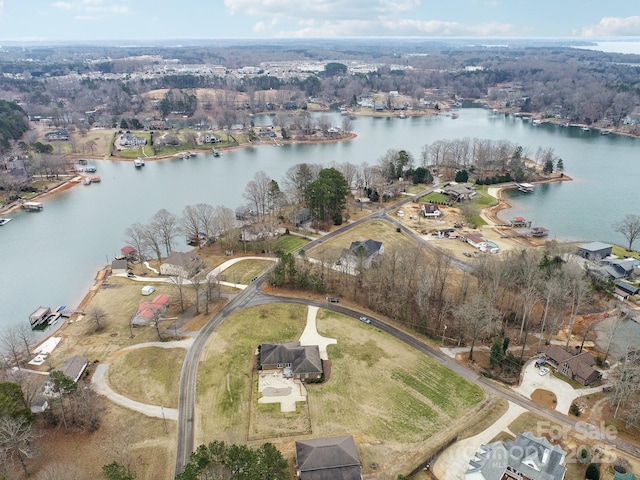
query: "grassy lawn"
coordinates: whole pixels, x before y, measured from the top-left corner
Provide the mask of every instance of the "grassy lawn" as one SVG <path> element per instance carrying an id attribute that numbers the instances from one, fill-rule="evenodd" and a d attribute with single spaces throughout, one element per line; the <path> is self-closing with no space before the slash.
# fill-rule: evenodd
<path id="1" fill-rule="evenodd" d="M 492 205 L 497 204 L 497 200 L 492 196 L 488 194 L 488 187 L 485 186 L 481 187 L 476 187 L 475 191 L 478 194 L 474 196 L 472 201 L 481 208 L 484 208 Z"/>
<path id="2" fill-rule="evenodd" d="M 516 434 L 520 433 L 529 432 L 529 431 L 533 433 L 537 436 L 538 434 L 538 426 L 541 422 L 548 426 L 549 422 L 544 418 L 534 414 L 530 412 L 525 412 L 513 421 L 508 427 L 510 431 Z"/>
<path id="3" fill-rule="evenodd" d="M 185 350 L 180 348 L 170 349 L 155 347 L 149 347 L 131 351 L 123 355 L 113 362 L 109 369 L 108 376 L 108 382 L 115 391 L 125 396 L 140 402 L 177 408 L 178 404 L 178 390 L 182 365 L 185 355 Z"/>
<path id="4" fill-rule="evenodd" d="M 308 243 L 308 240 L 297 236 L 291 235 L 285 235 L 280 237 L 276 244 L 274 248 L 275 251 L 281 251 L 285 253 L 289 253 L 301 248 Z"/>
<path id="5" fill-rule="evenodd" d="M 391 337 L 356 320 L 332 312 L 321 310 L 318 316 L 318 330 L 323 335 L 337 338 L 339 344 L 330 346 L 331 379 L 323 385 L 307 385 L 309 396 L 309 410 L 313 435 L 320 436 L 349 433 L 369 439 L 404 444 L 424 441 L 434 433 L 448 425 L 482 400 L 482 390 L 437 363 L 413 350 Z M 209 342 L 201 364 L 198 392 L 197 444 L 214 439 L 237 441 L 246 439 L 249 414 L 248 405 L 254 386 L 251 376 L 253 355 L 258 344 L 267 341 L 288 341 L 297 339 L 305 326 L 307 308 L 299 305 L 280 304 L 253 307 L 236 312 L 226 320 Z M 286 423 L 278 408 L 260 406 L 260 418 L 265 424 Z M 297 416 L 304 415 L 304 408 L 298 408 Z M 251 408 L 258 406 L 254 395 Z"/>
<path id="6" fill-rule="evenodd" d="M 221 280 L 241 284 L 249 284 L 254 276 L 260 275 L 269 268 L 274 265 L 274 261 L 266 260 L 248 259 L 236 263 L 225 270 L 221 274 Z"/>
<path id="7" fill-rule="evenodd" d="M 416 247 L 416 242 L 408 236 L 398 233 L 393 225 L 385 221 L 375 219 L 364 223 L 344 233 L 338 235 L 329 242 L 310 249 L 306 253 L 307 256 L 325 262 L 333 262 L 337 261 L 341 254 L 343 249 L 349 247 L 353 241 L 364 241 L 368 239 L 373 239 L 384 243 L 385 252 L 389 252 L 395 249 L 407 250 Z"/>
<path id="8" fill-rule="evenodd" d="M 636 259 L 640 260 L 640 252 L 636 251 L 631 251 L 626 250 L 626 247 L 623 247 L 614 245 L 611 253 L 621 258 L 628 257 L 632 257 Z"/>
<path id="9" fill-rule="evenodd" d="M 441 203 L 449 204 L 450 202 L 449 197 L 444 194 L 436 192 L 431 192 L 425 196 L 420 198 L 419 202 L 428 203 L 432 203 L 443 204 Z"/>

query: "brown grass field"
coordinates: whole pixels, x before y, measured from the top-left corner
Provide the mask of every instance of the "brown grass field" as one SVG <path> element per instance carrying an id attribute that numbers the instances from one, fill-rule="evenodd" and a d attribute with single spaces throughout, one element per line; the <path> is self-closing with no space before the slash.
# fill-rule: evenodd
<path id="1" fill-rule="evenodd" d="M 373 462 L 390 467 L 385 472 L 392 472 L 415 459 L 434 434 L 478 405 L 483 397 L 481 389 L 471 384 L 391 337 L 352 318 L 321 310 L 317 321 L 320 334 L 338 339 L 338 345 L 328 347 L 332 367 L 331 379 L 323 385 L 308 385 L 311 430 L 314 437 L 347 434 L 354 434 L 361 448 L 363 466 Z M 285 341 L 297 339 L 305 326 L 306 308 L 299 305 L 280 304 L 251 307 L 235 313 L 226 320 L 211 338 L 202 359 L 198 388 L 196 445 L 218 439 L 230 442 L 247 442 L 249 427 L 249 403 L 254 387 L 251 374 L 254 353 L 258 344 L 267 341 Z M 294 413 L 283 416 L 277 407 L 260 405 L 251 400 L 251 409 L 259 409 L 255 420 L 264 422 L 264 427 L 252 426 L 251 433 L 275 444 L 288 456 L 292 455 L 294 439 L 306 415 L 304 406 Z M 273 438 L 265 437 L 279 421 L 281 425 Z"/>

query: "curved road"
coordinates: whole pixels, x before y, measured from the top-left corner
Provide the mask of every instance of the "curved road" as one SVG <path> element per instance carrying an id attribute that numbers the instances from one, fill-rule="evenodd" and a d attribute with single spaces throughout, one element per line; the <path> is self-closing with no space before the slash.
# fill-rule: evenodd
<path id="1" fill-rule="evenodd" d="M 227 316 L 237 309 L 259 304 L 281 302 L 306 304 L 332 310 L 356 318 L 360 316 L 359 312 L 331 303 L 294 298 L 272 296 L 262 292 L 259 288 L 269 272 L 263 274 L 259 280 L 250 285 L 229 302 L 224 308 L 210 319 L 195 337 L 192 347 L 188 351 L 182 367 L 179 391 L 177 439 L 176 475 L 180 473 L 188 462 L 194 449 L 194 433 L 195 405 L 198 365 L 203 350 L 209 338 Z M 391 335 L 443 364 L 466 379 L 482 386 L 485 391 L 504 398 L 562 426 L 574 428 L 578 421 L 554 411 L 549 411 L 537 405 L 530 400 L 503 386 L 479 375 L 475 372 L 457 363 L 446 355 L 407 333 L 371 316 L 371 325 Z M 440 254 L 436 249 L 397 220 L 387 217 L 388 212 L 414 200 L 438 188 L 434 187 L 375 212 L 311 242 L 305 246 L 305 250 L 323 243 L 335 236 L 374 218 L 379 218 L 388 221 L 404 232 L 416 237 L 422 244 Z M 640 449 L 619 439 L 612 439 L 606 443 L 634 456 L 640 457 Z M 462 270 L 468 271 L 473 267 L 468 263 L 451 257 L 452 264 Z"/>

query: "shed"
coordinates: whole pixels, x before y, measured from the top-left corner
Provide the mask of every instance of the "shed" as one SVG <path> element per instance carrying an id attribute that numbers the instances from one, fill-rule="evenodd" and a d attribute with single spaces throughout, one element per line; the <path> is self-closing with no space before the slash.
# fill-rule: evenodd
<path id="1" fill-rule="evenodd" d="M 116 260 L 113 260 L 111 264 L 111 268 L 112 274 L 116 275 L 117 274 L 126 274 L 127 272 L 128 267 L 128 263 L 126 259 L 120 259 Z"/>
<path id="2" fill-rule="evenodd" d="M 601 242 L 592 242 L 578 246 L 577 254 L 584 258 L 591 260 L 603 259 L 612 254 L 612 246 L 608 244 Z"/>

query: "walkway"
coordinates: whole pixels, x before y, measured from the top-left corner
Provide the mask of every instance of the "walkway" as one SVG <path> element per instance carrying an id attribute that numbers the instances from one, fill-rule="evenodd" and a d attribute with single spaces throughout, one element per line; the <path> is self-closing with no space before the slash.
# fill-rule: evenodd
<path id="1" fill-rule="evenodd" d="M 482 432 L 474 436 L 458 441 L 445 450 L 438 458 L 432 469 L 435 477 L 441 480 L 459 480 L 464 478 L 464 473 L 467 471 L 469 462 L 482 445 L 488 443 L 500 433 L 504 431 L 508 431 L 508 426 L 523 413 L 528 410 L 511 402 L 509 402 L 508 410 L 492 425 Z"/>

